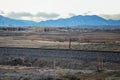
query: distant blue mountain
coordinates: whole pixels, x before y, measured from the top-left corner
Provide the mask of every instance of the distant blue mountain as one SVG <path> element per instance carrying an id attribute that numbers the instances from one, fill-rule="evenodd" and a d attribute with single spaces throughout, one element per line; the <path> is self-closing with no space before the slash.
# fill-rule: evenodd
<path id="1" fill-rule="evenodd" d="M 36 26 L 36 22 L 27 20 L 18 20 L 5 17 L 0 15 L 0 26 L 5 26 L 3 27 L 11 26 L 15 27 L 14 26 L 16 27 L 17 26 Z"/>
<path id="2" fill-rule="evenodd" d="M 87 15 L 83 16 L 81 15 L 77 15 L 79 16 L 75 16 L 68 18 L 53 20 L 42 21 L 37 23 L 37 22 L 26 20 L 19 20 L 11 19 L 6 17 L 0 16 L 0 26 L 19 26 L 24 27 L 31 26 L 42 27 L 40 26 L 45 27 L 43 26 L 48 27 L 72 27 L 87 28 L 120 28 L 120 20 L 107 20 L 101 17 L 94 15 Z"/>
<path id="3" fill-rule="evenodd" d="M 90 25 L 106 25 L 107 23 L 108 22 L 104 19 L 95 15 L 91 16 L 86 15 L 88 16 L 84 16 L 78 15 L 80 16 L 76 16 L 69 18 L 64 19 L 52 20 L 44 21 L 40 22 L 40 25 L 49 26 L 76 26 L 81 25 L 79 26 Z"/>
<path id="4" fill-rule="evenodd" d="M 84 16 L 80 15 L 78 16 L 72 16 L 74 17 L 64 19 L 52 20 L 43 21 L 38 24 L 41 26 L 60 26 L 67 27 L 65 26 L 69 27 L 73 27 L 88 28 L 96 28 L 94 27 L 99 28 L 106 28 L 104 27 L 109 28 L 113 28 L 111 27 L 116 28 L 120 28 L 120 20 L 107 20 L 101 17 L 94 15 L 89 16 L 91 15 L 86 15 Z"/>

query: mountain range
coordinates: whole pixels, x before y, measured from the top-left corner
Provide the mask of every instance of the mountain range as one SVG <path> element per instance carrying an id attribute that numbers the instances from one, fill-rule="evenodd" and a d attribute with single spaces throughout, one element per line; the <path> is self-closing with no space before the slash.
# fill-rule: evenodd
<path id="1" fill-rule="evenodd" d="M 69 18 L 65 18 L 54 20 L 49 20 L 38 22 L 27 20 L 19 20 L 13 19 L 6 17 L 0 15 L 0 26 L 9 27 L 7 26 L 20 27 L 27 27 L 31 26 L 42 27 L 40 26 L 45 27 L 70 27 L 85 28 L 116 28 L 114 29 L 119 28 L 120 30 L 120 20 L 108 20 L 103 18 L 96 15 L 83 15 L 85 16 L 81 15 L 75 16 Z"/>

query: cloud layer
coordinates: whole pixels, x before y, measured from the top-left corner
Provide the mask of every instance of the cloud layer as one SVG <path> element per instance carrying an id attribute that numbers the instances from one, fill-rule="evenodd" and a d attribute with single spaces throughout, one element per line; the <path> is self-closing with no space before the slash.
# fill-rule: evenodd
<path id="1" fill-rule="evenodd" d="M 40 12 L 35 15 L 37 17 L 41 17 L 49 19 L 54 18 L 56 18 L 60 16 L 59 14 L 55 13 L 49 13 L 49 14 L 44 12 Z"/>
<path id="2" fill-rule="evenodd" d="M 0 10 L 0 14 L 4 14 L 4 12 Z"/>
<path id="3" fill-rule="evenodd" d="M 51 20 L 61 18 L 61 15 L 57 13 L 51 13 L 39 12 L 35 14 L 34 14 L 27 12 L 13 12 L 5 13 L 5 12 L 0 10 L 0 15 L 2 15 L 10 18 L 17 19 L 30 20 L 37 21 L 37 22 L 46 20 L 50 20 L 53 19 Z M 112 15 L 108 14 L 102 14 L 98 15 L 106 19 L 120 20 L 120 14 L 110 14 Z M 73 13 L 69 13 L 69 15 L 68 13 L 66 17 L 70 17 L 75 16 L 77 15 Z M 87 12 L 88 13 L 83 13 L 83 15 L 92 15 L 90 14 Z"/>
<path id="4" fill-rule="evenodd" d="M 111 15 L 105 14 L 104 14 L 100 15 L 100 16 L 107 19 L 120 20 L 120 14 L 115 14 Z"/>
<path id="5" fill-rule="evenodd" d="M 9 17 L 18 19 L 22 17 L 33 17 L 35 15 L 30 14 L 32 13 L 22 12 L 19 13 L 11 12 L 6 15 Z"/>
<path id="6" fill-rule="evenodd" d="M 5 13 L 4 15 L 11 18 L 18 19 L 32 20 L 36 21 L 40 22 L 38 21 L 44 20 L 55 19 L 59 17 L 60 15 L 56 13 L 52 13 L 38 12 L 37 14 L 33 14 L 28 12 L 8 12 L 10 13 Z M 5 12 L 1 11 L 0 10 L 0 14 L 3 14 Z"/>

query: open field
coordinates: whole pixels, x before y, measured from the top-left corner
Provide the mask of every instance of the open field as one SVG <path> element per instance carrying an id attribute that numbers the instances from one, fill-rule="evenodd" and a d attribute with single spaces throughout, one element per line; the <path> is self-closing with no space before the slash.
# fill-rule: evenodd
<path id="1" fill-rule="evenodd" d="M 54 49 L 50 49 L 28 48 L 0 48 L 0 64 L 3 65 L 11 65 L 15 66 L 16 65 L 29 66 L 33 66 L 37 67 L 46 68 L 44 67 L 53 68 L 54 66 L 54 64 L 59 67 L 69 69 L 88 69 L 97 70 L 97 63 L 102 61 L 103 66 L 104 64 L 104 69 L 116 70 L 120 70 L 120 53 L 118 52 L 102 52 L 88 51 L 84 51 L 70 50 L 60 49 L 62 50 Z M 101 58 L 101 60 L 98 60 L 98 58 Z"/>
<path id="2" fill-rule="evenodd" d="M 88 72 L 84 73 L 79 70 L 67 70 L 58 68 L 56 69 L 52 70 L 54 69 L 13 69 L 15 70 L 7 69 L 8 70 L 4 69 L 0 70 L 0 80 L 120 80 L 120 71 L 109 71 L 97 72 L 93 71 L 92 74 L 90 71 L 90 73 Z"/>
<path id="3" fill-rule="evenodd" d="M 70 29 L 70 30 L 55 28 L 51 28 L 47 30 L 49 31 L 45 31 L 44 28 L 30 28 L 24 31 L 0 31 L 0 47 L 19 47 L 36 48 L 44 48 L 61 49 L 69 49 L 69 43 L 71 39 L 71 49 L 84 50 L 88 50 L 105 51 L 120 51 L 120 32 L 118 29 L 117 31 L 115 30 L 83 30 L 77 29 L 79 30 Z"/>
<path id="4" fill-rule="evenodd" d="M 30 28 L 20 31 L 0 30 L 0 80 L 120 80 L 120 30 L 88 30 L 70 29 L 66 29 L 52 28 L 48 29 L 40 28 Z M 101 71 L 103 72 L 99 72 L 99 70 Z"/>

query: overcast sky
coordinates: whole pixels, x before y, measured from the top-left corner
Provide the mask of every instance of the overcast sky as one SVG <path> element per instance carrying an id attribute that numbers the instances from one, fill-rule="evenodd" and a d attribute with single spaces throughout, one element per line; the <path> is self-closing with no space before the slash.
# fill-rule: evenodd
<path id="1" fill-rule="evenodd" d="M 120 0 L 0 0 L 0 14 L 5 16 L 17 19 L 24 19 L 37 21 L 53 19 L 62 18 L 68 17 L 76 15 L 87 15 L 85 14 L 92 15 L 102 15 L 103 17 L 115 19 L 120 19 Z"/>

